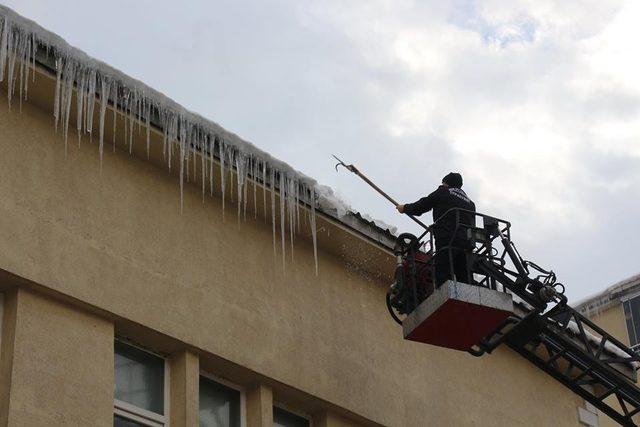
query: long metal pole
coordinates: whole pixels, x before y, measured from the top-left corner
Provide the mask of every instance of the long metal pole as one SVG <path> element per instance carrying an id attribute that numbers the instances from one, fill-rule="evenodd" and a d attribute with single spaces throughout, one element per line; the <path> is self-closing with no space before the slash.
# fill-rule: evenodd
<path id="1" fill-rule="evenodd" d="M 358 170 L 353 164 L 348 165 L 334 155 L 332 156 L 339 162 L 336 166 L 336 171 L 338 166 L 342 166 L 359 177 L 375 190 L 381 195 L 396 206 L 398 206 L 398 202 L 391 197 L 374 183 L 365 175 Z M 421 226 L 426 230 L 430 230 L 430 227 L 426 225 L 415 217 L 409 214 L 405 214 L 415 222 Z"/>

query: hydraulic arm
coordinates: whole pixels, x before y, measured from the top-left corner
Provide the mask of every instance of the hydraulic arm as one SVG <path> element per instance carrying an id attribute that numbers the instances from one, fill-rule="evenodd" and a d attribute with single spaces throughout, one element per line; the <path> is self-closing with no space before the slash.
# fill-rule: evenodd
<path id="1" fill-rule="evenodd" d="M 557 281 L 554 273 L 522 258 L 511 240 L 509 222 L 474 212 L 477 222 L 483 222 L 481 227 L 457 222 L 459 227 L 465 229 L 469 240 L 467 263 L 470 277 L 474 277 L 475 285 L 512 294 L 516 308 L 515 313 L 496 329 L 468 351 L 478 357 L 491 352 L 501 344 L 505 344 L 618 422 L 623 425 L 635 425 L 633 417 L 640 412 L 640 389 L 635 383 L 635 373 L 640 357 L 632 350 L 567 304 L 563 285 Z M 401 322 L 400 316 L 408 313 L 429 296 L 429 288 L 420 277 L 396 272 L 396 282 L 389 288 L 388 307 L 395 319 Z M 425 242 L 418 242 L 403 235 L 396 248 L 404 272 L 418 271 L 420 259 L 412 254 L 420 253 L 417 248 L 421 247 L 427 254 L 421 258 L 427 260 L 423 269 L 429 269 L 429 261 L 441 251 L 451 250 L 447 247 L 435 248 L 428 234 Z M 458 212 L 449 212 L 458 216 Z"/>

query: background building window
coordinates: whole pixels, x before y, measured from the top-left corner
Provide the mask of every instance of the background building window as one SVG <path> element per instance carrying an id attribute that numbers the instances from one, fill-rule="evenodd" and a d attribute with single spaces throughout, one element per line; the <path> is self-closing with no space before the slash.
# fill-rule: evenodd
<path id="1" fill-rule="evenodd" d="M 273 411 L 273 421 L 274 427 L 309 427 L 310 424 L 308 419 L 305 418 L 287 411 L 281 408 L 274 406 Z"/>
<path id="2" fill-rule="evenodd" d="M 114 427 L 161 426 L 165 425 L 165 360 L 161 357 L 116 340 L 114 348 L 115 383 L 114 404 L 115 411 L 114 420 Z"/>
<path id="3" fill-rule="evenodd" d="M 0 355 L 1 357 L 2 343 L 1 341 L 2 337 L 2 325 L 3 321 L 4 301 L 4 297 L 3 293 L 0 293 Z"/>
<path id="4" fill-rule="evenodd" d="M 625 318 L 631 347 L 637 348 L 640 340 L 640 296 L 628 300 L 623 303 Z"/>
<path id="5" fill-rule="evenodd" d="M 200 427 L 241 427 L 241 393 L 237 390 L 205 377 L 200 376 L 199 385 L 199 411 Z"/>

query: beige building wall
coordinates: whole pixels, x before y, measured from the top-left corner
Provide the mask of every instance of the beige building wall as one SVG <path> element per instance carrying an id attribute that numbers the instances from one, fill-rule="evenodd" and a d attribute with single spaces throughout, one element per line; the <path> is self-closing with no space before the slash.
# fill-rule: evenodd
<path id="1" fill-rule="evenodd" d="M 3 334 L 0 373 L 2 377 L 0 397 L 0 425 L 33 427 L 38 426 L 113 426 L 113 324 L 98 317 L 64 305 L 22 289 L 18 289 L 7 295 L 5 314 L 7 321 L 3 323 Z"/>
<path id="2" fill-rule="evenodd" d="M 234 205 L 228 205 L 224 221 L 219 198 L 203 200 L 198 185 L 186 185 L 184 213 L 180 213 L 177 178 L 152 162 L 129 156 L 121 146 L 113 153 L 106 149 L 101 171 L 97 145 L 84 140 L 79 148 L 73 134 L 66 159 L 62 136 L 54 134 L 50 108 L 53 84 L 40 76 L 29 92 L 32 102 L 11 110 L 0 101 L 0 231 L 0 268 L 28 284 L 29 292 L 18 291 L 11 382 L 9 416 L 25 414 L 36 419 L 62 420 L 51 425 L 86 425 L 86 406 L 72 404 L 78 397 L 71 384 L 79 384 L 82 392 L 91 392 L 98 426 L 112 422 L 107 403 L 112 402 L 113 334 L 126 335 L 168 352 L 187 348 L 199 355 L 200 367 L 248 388 L 259 379 L 272 390 L 273 399 L 291 404 L 316 417 L 319 425 L 378 425 L 401 426 L 441 425 L 576 426 L 579 399 L 559 383 L 510 350 L 502 347 L 492 355 L 476 359 L 469 354 L 403 341 L 400 328 L 388 317 L 384 303 L 391 257 L 327 219 L 319 219 L 320 267 L 316 277 L 308 230 L 300 232 L 283 271 L 279 254 L 274 257 L 270 217 L 237 222 Z M 46 293 L 95 314 L 88 315 L 38 296 L 33 292 Z M 62 391 L 54 394 L 38 394 L 39 375 L 47 388 Z M 75 353 L 88 351 L 89 357 L 72 358 Z M 184 389 L 193 388 L 192 384 L 185 378 Z M 64 424 L 62 416 L 74 421 Z M 41 399 L 38 409 L 31 406 Z"/>
<path id="3" fill-rule="evenodd" d="M 617 303 L 597 312 L 586 313 L 591 320 L 625 344 L 630 345 L 629 336 L 627 330 L 623 306 L 621 303 Z M 599 415 L 599 422 L 601 427 L 611 427 L 619 425 L 605 414 L 600 412 Z M 613 398 L 610 398 L 613 405 Z"/>
<path id="4" fill-rule="evenodd" d="M 591 320 L 621 341 L 623 343 L 630 346 L 629 336 L 626 325 L 624 311 L 622 303 L 617 303 L 617 304 L 610 306 L 604 310 L 592 313 L 588 313 Z"/>

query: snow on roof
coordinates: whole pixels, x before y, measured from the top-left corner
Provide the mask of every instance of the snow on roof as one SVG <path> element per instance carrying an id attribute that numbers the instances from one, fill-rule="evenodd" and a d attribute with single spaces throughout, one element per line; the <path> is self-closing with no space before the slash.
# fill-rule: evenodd
<path id="1" fill-rule="evenodd" d="M 124 112 L 129 135 L 129 148 L 133 143 L 133 124 L 147 126 L 147 152 L 149 152 L 151 124 L 159 127 L 164 134 L 163 151 L 169 168 L 178 163 L 180 170 L 181 206 L 185 164 L 199 156 L 203 171 L 203 194 L 206 179 L 212 190 L 214 185 L 213 162 L 218 161 L 221 166 L 220 185 L 222 190 L 224 207 L 225 168 L 236 171 L 238 191 L 238 208 L 247 201 L 243 199 L 245 184 L 251 179 L 272 191 L 272 212 L 275 213 L 275 193 L 279 192 L 281 217 L 280 226 L 283 261 L 285 249 L 285 221 L 293 234 L 299 219 L 299 203 L 310 206 L 312 237 L 316 248 L 315 209 L 319 210 L 379 242 L 388 242 L 396 230 L 391 226 L 356 212 L 327 186 L 319 185 L 316 181 L 216 123 L 188 110 L 176 102 L 143 83 L 69 45 L 65 40 L 0 4 L 0 81 L 7 78 L 9 102 L 14 95 L 17 81 L 20 97 L 27 95 L 30 73 L 35 71 L 36 57 L 41 58 L 44 49 L 57 78 L 54 106 L 55 127 L 62 129 L 66 149 L 69 130 L 73 91 L 76 90 L 77 133 L 99 134 L 99 150 L 101 162 L 104 143 L 104 122 L 107 109 L 111 105 L 115 115 L 117 110 Z M 97 101 L 100 105 L 98 124 L 93 124 L 94 106 Z M 358 227 L 357 223 L 368 223 L 369 227 Z"/>
<path id="2" fill-rule="evenodd" d="M 617 302 L 622 298 L 633 293 L 640 291 L 640 274 L 635 275 L 618 282 L 611 286 L 595 294 L 585 298 L 575 304 L 576 309 L 583 313 L 587 313 L 587 317 L 596 314 Z"/>

